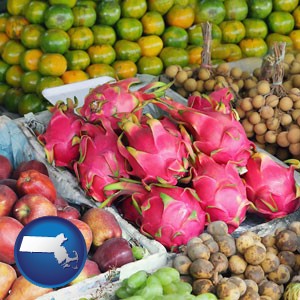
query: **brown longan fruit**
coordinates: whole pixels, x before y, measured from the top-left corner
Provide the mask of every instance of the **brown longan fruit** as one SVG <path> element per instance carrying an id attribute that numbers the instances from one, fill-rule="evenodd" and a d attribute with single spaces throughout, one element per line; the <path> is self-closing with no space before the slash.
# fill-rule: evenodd
<path id="1" fill-rule="evenodd" d="M 242 74 L 242 72 L 243 72 L 241 68 L 237 67 L 233 67 L 230 71 L 230 76 L 235 79 L 237 79 L 241 78 Z"/>
<path id="2" fill-rule="evenodd" d="M 277 95 L 271 94 L 273 95 L 268 95 L 266 98 L 266 105 L 267 105 L 273 108 L 277 106 L 279 102 L 279 97 Z"/>
<path id="3" fill-rule="evenodd" d="M 258 88 L 254 87 L 248 90 L 248 96 L 252 98 L 253 98 L 258 95 L 257 90 L 257 89 Z"/>
<path id="4" fill-rule="evenodd" d="M 256 67 L 253 71 L 253 74 L 256 78 L 260 78 L 261 74 L 261 69 L 259 66 L 257 69 Z"/>
<path id="5" fill-rule="evenodd" d="M 288 111 L 293 108 L 293 104 L 294 104 L 292 99 L 290 97 L 286 96 L 284 97 L 282 97 L 279 101 L 278 107 L 283 111 Z"/>
<path id="6" fill-rule="evenodd" d="M 300 155 L 300 144 L 299 142 L 297 143 L 293 143 L 289 145 L 289 151 L 293 156 L 297 156 Z"/>
<path id="7" fill-rule="evenodd" d="M 278 118 L 273 117 L 266 120 L 266 125 L 268 129 L 269 130 L 273 130 L 273 131 L 277 130 L 280 126 L 280 122 L 279 122 Z"/>
<path id="8" fill-rule="evenodd" d="M 265 142 L 265 134 L 259 135 L 256 134 L 255 137 L 256 141 L 261 144 L 265 144 L 266 140 Z"/>
<path id="9" fill-rule="evenodd" d="M 196 89 L 198 92 L 202 93 L 204 90 L 204 81 L 199 79 L 199 80 L 196 81 L 197 84 Z"/>
<path id="10" fill-rule="evenodd" d="M 296 122 L 300 127 L 300 116 L 298 116 L 296 120 Z"/>
<path id="11" fill-rule="evenodd" d="M 296 74 L 300 73 L 300 62 L 296 60 L 294 60 L 291 64 L 289 70 L 290 74 Z"/>
<path id="12" fill-rule="evenodd" d="M 300 86 L 300 74 L 297 74 L 293 75 L 293 76 L 291 80 L 292 80 L 292 82 L 293 87 L 299 88 Z"/>
<path id="13" fill-rule="evenodd" d="M 268 130 L 265 134 L 265 140 L 267 143 L 272 144 L 276 143 L 277 138 L 277 134 L 276 131 L 270 130 Z"/>
<path id="14" fill-rule="evenodd" d="M 243 71 L 241 77 L 241 79 L 245 80 L 246 79 L 247 79 L 251 76 L 249 72 L 247 71 Z"/>
<path id="15" fill-rule="evenodd" d="M 185 82 L 188 78 L 188 73 L 186 71 L 182 70 L 181 70 L 176 74 L 175 78 L 175 82 L 180 83 L 178 84 L 183 84 L 183 82 Z"/>
<path id="16" fill-rule="evenodd" d="M 266 124 L 262 122 L 261 123 L 255 124 L 253 128 L 253 131 L 258 135 L 263 135 L 267 130 Z"/>
<path id="17" fill-rule="evenodd" d="M 284 61 L 285 62 L 288 64 L 290 64 L 294 61 L 292 60 L 295 60 L 295 55 L 293 53 L 289 52 L 285 54 Z"/>
<path id="18" fill-rule="evenodd" d="M 211 76 L 211 74 L 209 70 L 203 67 L 201 67 L 198 72 L 198 79 L 205 81 L 209 79 Z"/>
<path id="19" fill-rule="evenodd" d="M 250 97 L 247 97 L 242 99 L 240 104 L 240 108 L 246 112 L 251 110 L 253 109 L 252 100 Z"/>
<path id="20" fill-rule="evenodd" d="M 170 78 L 173 79 L 174 79 L 176 75 L 181 69 L 182 68 L 178 65 L 171 65 L 167 67 L 166 67 L 165 71 L 165 75 Z"/>
<path id="21" fill-rule="evenodd" d="M 298 88 L 293 88 L 289 91 L 288 95 L 294 102 L 298 100 L 300 100 L 300 89 Z"/>
<path id="22" fill-rule="evenodd" d="M 269 94 L 271 89 L 270 90 L 270 85 L 268 81 L 264 80 L 262 80 L 258 82 L 257 86 L 257 90 L 258 94 L 263 95 Z"/>
<path id="23" fill-rule="evenodd" d="M 254 79 L 253 81 L 253 78 L 249 78 L 245 80 L 244 85 L 245 89 L 250 90 L 252 88 L 256 87 L 256 83 Z"/>
<path id="24" fill-rule="evenodd" d="M 292 122 L 293 120 L 291 115 L 286 113 L 282 115 L 281 114 L 280 120 L 280 124 L 283 126 L 289 126 Z"/>
<path id="25" fill-rule="evenodd" d="M 183 85 L 184 89 L 188 92 L 192 92 L 196 90 L 197 86 L 197 83 L 195 79 L 193 78 L 189 78 L 185 81 L 184 81 Z"/>
<path id="26" fill-rule="evenodd" d="M 287 80 L 283 82 L 282 85 L 286 91 L 290 91 L 293 87 L 292 82 L 291 80 Z"/>
<path id="27" fill-rule="evenodd" d="M 223 63 L 219 64 L 216 68 L 216 72 L 219 74 L 225 75 L 229 73 L 230 71 L 230 66 L 229 64 L 225 62 L 226 63 Z"/>
<path id="28" fill-rule="evenodd" d="M 300 142 L 300 128 L 296 125 L 295 127 L 289 128 L 287 136 L 287 138 L 291 144 L 298 143 Z"/>
<path id="29" fill-rule="evenodd" d="M 254 125 L 260 123 L 261 121 L 261 117 L 259 113 L 255 111 L 251 111 L 250 115 L 248 117 L 249 122 Z"/>
<path id="30" fill-rule="evenodd" d="M 245 111 L 240 108 L 241 107 L 236 107 L 235 109 L 238 114 L 239 118 L 242 119 L 245 117 Z"/>
<path id="31" fill-rule="evenodd" d="M 298 100 L 294 102 L 293 107 L 295 109 L 300 109 L 300 100 Z"/>
<path id="32" fill-rule="evenodd" d="M 186 89 L 182 87 L 178 87 L 176 90 L 176 92 L 180 95 L 185 98 L 189 96 L 188 90 L 187 92 Z"/>
<path id="33" fill-rule="evenodd" d="M 216 81 L 213 79 L 209 79 L 205 81 L 204 84 L 204 89 L 207 91 L 213 91 L 214 89 L 214 85 L 215 87 Z"/>
<path id="34" fill-rule="evenodd" d="M 284 148 L 289 146 L 290 143 L 289 142 L 287 138 L 287 136 L 288 132 L 286 131 L 280 131 L 282 132 L 278 133 L 277 138 L 277 143 L 279 146 Z"/>
<path id="35" fill-rule="evenodd" d="M 261 95 L 255 95 L 257 96 L 253 97 L 252 102 L 252 104 L 255 109 L 260 109 L 264 104 L 265 106 L 266 101 L 264 97 Z"/>
<path id="36" fill-rule="evenodd" d="M 264 119 L 269 119 L 273 117 L 275 112 L 274 113 L 274 109 L 271 107 L 267 105 L 266 105 L 262 107 L 261 106 L 260 113 L 261 117 Z"/>

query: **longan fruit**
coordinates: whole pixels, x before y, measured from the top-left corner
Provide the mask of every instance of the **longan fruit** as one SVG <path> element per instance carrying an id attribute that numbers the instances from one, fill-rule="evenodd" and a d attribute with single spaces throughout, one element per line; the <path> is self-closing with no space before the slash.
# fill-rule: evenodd
<path id="1" fill-rule="evenodd" d="M 279 97 L 277 95 L 273 94 L 274 95 L 268 95 L 266 98 L 266 105 L 268 105 L 273 108 L 277 106 L 279 102 Z"/>
<path id="2" fill-rule="evenodd" d="M 238 114 L 239 118 L 242 119 L 245 117 L 245 111 L 240 108 L 241 107 L 236 107 L 235 109 Z"/>
<path id="3" fill-rule="evenodd" d="M 187 92 L 186 89 L 182 87 L 178 87 L 176 90 L 176 92 L 180 95 L 185 98 L 189 96 L 188 90 Z"/>
<path id="4" fill-rule="evenodd" d="M 262 122 L 261 123 L 255 124 L 253 128 L 253 131 L 258 135 L 263 135 L 267 130 L 266 124 Z"/>
<path id="5" fill-rule="evenodd" d="M 240 92 L 239 91 L 239 88 L 237 84 L 233 83 L 234 84 L 230 84 L 232 85 L 230 86 L 232 90 L 236 93 Z"/>
<path id="6" fill-rule="evenodd" d="M 300 142 L 300 128 L 296 125 L 295 127 L 289 128 L 287 136 L 287 138 L 291 144 L 298 143 Z"/>
<path id="7" fill-rule="evenodd" d="M 253 98 L 258 95 L 257 90 L 257 89 L 258 88 L 255 87 L 251 88 L 248 92 L 248 96 L 252 98 Z"/>
<path id="8" fill-rule="evenodd" d="M 270 130 L 274 130 L 274 131 L 278 129 L 280 127 L 280 123 L 278 119 L 278 118 L 273 117 L 266 120 L 266 125 L 269 131 Z"/>
<path id="9" fill-rule="evenodd" d="M 255 95 L 257 96 L 253 97 L 252 102 L 252 104 L 255 109 L 260 109 L 264 104 L 265 106 L 266 101 L 264 97 L 261 95 Z"/>
<path id="10" fill-rule="evenodd" d="M 196 90 L 201 93 L 204 91 L 204 81 L 202 80 L 197 80 L 196 84 L 197 82 Z"/>
<path id="11" fill-rule="evenodd" d="M 298 88 L 292 88 L 289 92 L 288 96 L 295 102 L 295 101 L 300 100 L 300 89 Z"/>
<path id="12" fill-rule="evenodd" d="M 274 113 L 274 109 L 271 107 L 267 105 L 266 105 L 262 107 L 261 106 L 260 113 L 261 117 L 264 119 L 269 119 L 273 117 L 275 112 Z"/>
<path id="13" fill-rule="evenodd" d="M 298 109 L 296 109 L 292 110 L 291 115 L 294 121 L 298 120 L 297 119 L 300 115 L 300 108 Z"/>
<path id="14" fill-rule="evenodd" d="M 205 81 L 204 84 L 204 90 L 209 91 L 213 91 L 214 89 L 214 85 L 215 87 L 216 81 L 213 79 L 209 79 Z"/>
<path id="15" fill-rule="evenodd" d="M 290 74 L 296 74 L 300 73 L 300 62 L 296 60 L 294 60 L 291 64 L 289 70 Z"/>
<path id="16" fill-rule="evenodd" d="M 191 95 L 196 96 L 201 96 L 201 93 L 200 92 L 196 90 L 197 91 L 193 91 L 191 94 Z"/>
<path id="17" fill-rule="evenodd" d="M 277 138 L 277 134 L 276 131 L 270 130 L 268 130 L 265 134 L 265 140 L 267 143 L 272 144 L 276 143 Z"/>
<path id="18" fill-rule="evenodd" d="M 265 142 L 265 135 L 264 134 L 260 135 L 257 135 L 256 133 L 255 137 L 256 141 L 261 144 L 265 144 L 266 140 Z"/>
<path id="19" fill-rule="evenodd" d="M 261 69 L 259 66 L 257 69 L 256 67 L 253 71 L 253 75 L 257 78 L 259 78 L 261 75 Z"/>
<path id="20" fill-rule="evenodd" d="M 296 120 L 296 122 L 300 127 L 300 116 L 298 116 Z"/>
<path id="21" fill-rule="evenodd" d="M 261 122 L 261 118 L 259 113 L 255 111 L 251 111 L 251 112 L 248 118 L 249 122 L 254 125 L 259 123 Z"/>
<path id="22" fill-rule="evenodd" d="M 296 143 L 291 143 L 289 146 L 289 152 L 294 156 L 300 155 L 300 142 Z"/>
<path id="23" fill-rule="evenodd" d="M 286 131 L 280 131 L 282 132 L 278 133 L 277 138 L 277 144 L 281 147 L 285 148 L 289 146 L 290 143 L 289 142 L 287 138 L 287 136 L 288 132 Z"/>
<path id="24" fill-rule="evenodd" d="M 224 63 L 219 64 L 216 68 L 216 72 L 219 74 L 228 74 L 230 70 L 230 66 L 229 64 L 224 62 Z"/>
<path id="25" fill-rule="evenodd" d="M 286 113 L 282 115 L 281 114 L 280 120 L 280 124 L 283 126 L 289 126 L 292 122 L 293 120 L 291 115 Z"/>
<path id="26" fill-rule="evenodd" d="M 250 111 L 253 109 L 252 100 L 250 97 L 245 97 L 247 98 L 243 98 L 240 104 L 240 108 L 245 111 L 245 112 Z"/>
<path id="27" fill-rule="evenodd" d="M 286 96 L 284 97 L 282 97 L 279 101 L 278 107 L 283 111 L 286 111 L 284 112 L 291 110 L 293 108 L 293 104 L 294 104 L 292 99 L 290 97 Z"/>
<path id="28" fill-rule="evenodd" d="M 230 71 L 230 76 L 235 79 L 237 79 L 241 78 L 242 74 L 242 72 L 243 72 L 241 68 L 237 67 L 233 67 Z"/>
<path id="29" fill-rule="evenodd" d="M 193 73 L 194 70 L 189 66 L 185 66 L 184 68 L 183 66 L 183 70 L 187 72 L 188 78 L 192 77 Z"/>
<path id="30" fill-rule="evenodd" d="M 247 134 L 247 132 L 249 133 L 253 133 L 254 127 L 254 125 L 250 123 L 248 119 L 243 119 L 242 122 L 241 122 L 244 129 Z"/>
<path id="31" fill-rule="evenodd" d="M 293 75 L 293 76 L 291 80 L 292 80 L 292 82 L 293 87 L 299 88 L 300 86 L 300 74 L 297 74 Z"/>
<path id="32" fill-rule="evenodd" d="M 182 70 L 181 70 L 176 74 L 175 78 L 175 82 L 180 83 L 178 84 L 183 84 L 183 82 L 185 82 L 188 78 L 188 73 L 186 71 Z"/>
<path id="33" fill-rule="evenodd" d="M 195 79 L 193 78 L 189 78 L 185 81 L 184 81 L 183 85 L 184 89 L 188 92 L 192 92 L 196 90 L 197 86 L 197 83 Z"/>
<path id="34" fill-rule="evenodd" d="M 295 109 L 300 109 L 300 100 L 298 100 L 294 102 L 293 107 Z"/>
<path id="35" fill-rule="evenodd" d="M 293 87 L 292 82 L 291 80 L 287 80 L 283 82 L 282 85 L 286 91 L 290 91 Z"/>
<path id="36" fill-rule="evenodd" d="M 256 87 L 256 82 L 252 79 L 254 78 L 249 78 L 245 80 L 244 85 L 245 89 L 250 90 L 252 88 Z"/>
<path id="37" fill-rule="evenodd" d="M 289 52 L 290 53 L 286 53 L 284 58 L 284 62 L 288 64 L 290 64 L 294 61 L 292 60 L 295 60 L 295 55 L 293 53 Z"/>
<path id="38" fill-rule="evenodd" d="M 176 75 L 181 69 L 182 68 L 178 65 L 171 65 L 167 67 L 166 67 L 165 71 L 165 75 L 170 78 L 173 79 L 174 79 Z"/>
<path id="39" fill-rule="evenodd" d="M 246 79 L 247 79 L 251 76 L 249 72 L 247 71 L 243 71 L 241 77 L 241 79 L 245 80 Z"/>
<path id="40" fill-rule="evenodd" d="M 198 72 L 198 79 L 205 81 L 209 79 L 211 76 L 211 74 L 209 70 L 203 67 L 201 67 Z"/>
<path id="41" fill-rule="evenodd" d="M 271 89 L 270 90 L 270 85 L 268 81 L 264 80 L 262 80 L 258 82 L 257 86 L 257 90 L 258 94 L 263 95 L 269 94 Z"/>

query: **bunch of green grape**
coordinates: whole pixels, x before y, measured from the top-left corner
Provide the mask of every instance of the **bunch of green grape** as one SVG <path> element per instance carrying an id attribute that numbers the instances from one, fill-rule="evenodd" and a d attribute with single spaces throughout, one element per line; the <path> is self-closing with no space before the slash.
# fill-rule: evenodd
<path id="1" fill-rule="evenodd" d="M 119 299 L 134 300 L 175 300 L 217 300 L 216 296 L 210 293 L 203 294 L 196 296 L 192 294 L 192 287 L 190 283 L 181 281 L 179 272 L 174 268 L 165 266 L 150 274 L 143 270 L 137 271 L 128 278 L 123 280 L 120 287 L 116 291 L 116 295 Z"/>

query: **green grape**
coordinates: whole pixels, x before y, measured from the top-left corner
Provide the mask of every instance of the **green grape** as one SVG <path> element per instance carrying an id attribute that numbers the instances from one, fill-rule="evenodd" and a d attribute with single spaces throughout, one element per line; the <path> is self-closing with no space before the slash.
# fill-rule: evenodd
<path id="1" fill-rule="evenodd" d="M 152 274 L 150 275 L 149 275 L 146 281 L 146 284 L 151 284 L 149 285 L 153 284 L 156 284 L 161 285 L 160 281 L 157 277 Z"/>
<path id="2" fill-rule="evenodd" d="M 133 246 L 132 248 L 132 252 L 135 259 L 138 260 L 142 259 L 144 257 L 145 253 L 145 252 L 144 248 L 143 248 L 139 246 Z"/>
<path id="3" fill-rule="evenodd" d="M 187 297 L 191 295 L 186 295 L 172 294 L 168 294 L 170 295 L 166 295 L 160 296 L 155 298 L 155 300 L 189 300 L 189 298 Z M 191 299 L 193 299 L 192 297 Z"/>
<path id="4" fill-rule="evenodd" d="M 146 299 L 142 296 L 137 296 L 133 295 L 135 296 L 130 296 L 130 297 L 123 299 L 126 300 L 144 300 Z"/>
<path id="5" fill-rule="evenodd" d="M 200 294 L 195 297 L 195 300 L 218 300 L 218 299 L 214 294 L 210 293 L 203 293 L 205 294 Z"/>
<path id="6" fill-rule="evenodd" d="M 163 294 L 166 295 L 173 294 L 177 294 L 177 283 L 175 283 L 171 282 L 170 284 L 166 285 L 163 286 Z"/>
<path id="7" fill-rule="evenodd" d="M 148 300 L 156 299 L 156 297 L 163 294 L 163 289 L 161 284 L 153 281 L 153 282 L 150 283 L 150 282 L 146 284 L 143 288 L 138 290 L 135 294 L 143 297 Z"/>
<path id="8" fill-rule="evenodd" d="M 125 286 L 120 286 L 116 291 L 115 293 L 118 298 L 120 299 L 124 299 L 130 296 L 132 295 L 127 293 L 126 288 Z"/>
<path id="9" fill-rule="evenodd" d="M 176 283 L 177 287 L 177 293 L 180 294 L 191 294 L 192 290 L 192 285 L 187 282 L 180 281 Z"/>
<path id="10" fill-rule="evenodd" d="M 133 289 L 137 289 L 141 287 L 146 281 L 148 277 L 147 271 L 141 270 L 133 274 L 129 277 L 127 283 L 128 287 L 132 288 Z"/>
<path id="11" fill-rule="evenodd" d="M 172 282 L 176 282 L 180 281 L 180 274 L 175 268 L 169 267 L 162 267 L 154 272 L 153 275 L 157 276 L 163 286 L 166 285 L 170 284 Z"/>

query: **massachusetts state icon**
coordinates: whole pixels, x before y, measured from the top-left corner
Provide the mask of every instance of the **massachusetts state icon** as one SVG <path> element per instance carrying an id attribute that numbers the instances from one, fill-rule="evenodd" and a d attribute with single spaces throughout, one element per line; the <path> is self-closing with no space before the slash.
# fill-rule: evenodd
<path id="1" fill-rule="evenodd" d="M 84 266 L 87 256 L 87 252 L 84 239 L 78 228 L 68 220 L 58 217 L 43 217 L 32 221 L 22 229 L 16 241 L 14 252 L 17 266 L 22 275 L 35 284 L 44 287 L 49 287 L 54 288 L 66 285 L 78 276 Z"/>

